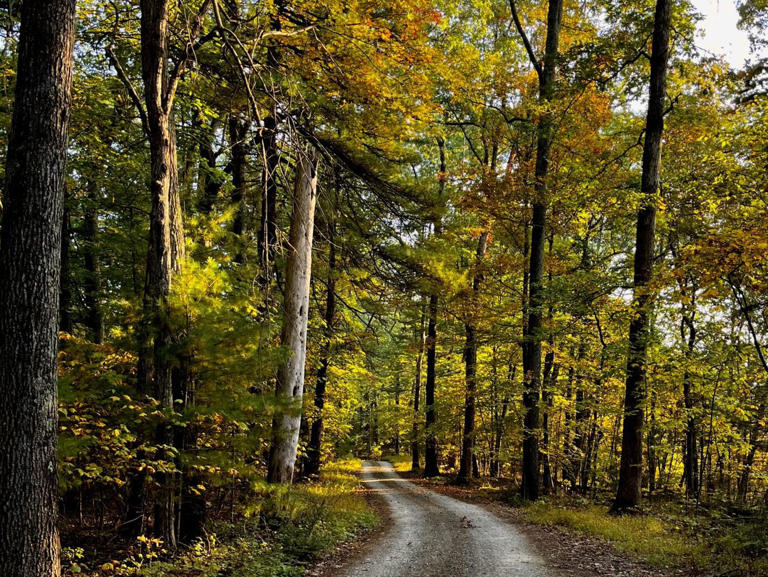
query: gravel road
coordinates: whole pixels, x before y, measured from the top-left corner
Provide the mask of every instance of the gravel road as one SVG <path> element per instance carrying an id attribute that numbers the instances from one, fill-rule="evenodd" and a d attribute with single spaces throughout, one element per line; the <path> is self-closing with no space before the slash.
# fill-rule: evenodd
<path id="1" fill-rule="evenodd" d="M 363 465 L 363 484 L 386 500 L 392 521 L 386 534 L 376 541 L 372 550 L 338 573 L 342 577 L 556 577 L 556 573 L 547 568 L 523 535 L 512 526 L 478 506 L 460 501 L 415 485 L 401 478 L 387 462 L 365 461 Z"/>

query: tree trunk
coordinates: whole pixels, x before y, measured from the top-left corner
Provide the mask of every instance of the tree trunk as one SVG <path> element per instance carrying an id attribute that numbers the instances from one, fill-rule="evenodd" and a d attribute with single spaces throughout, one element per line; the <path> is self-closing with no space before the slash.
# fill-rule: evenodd
<path id="1" fill-rule="evenodd" d="M 539 495 L 539 402 L 541 383 L 541 340 L 544 260 L 546 236 L 547 200 L 549 161 L 553 135 L 553 122 L 550 113 L 546 112 L 539 120 L 535 172 L 535 183 L 529 269 L 528 323 L 524 335 L 523 357 L 525 390 L 523 396 L 525 410 L 524 423 L 521 496 L 527 500 L 536 500 Z M 539 76 L 539 102 L 547 108 L 555 95 L 555 78 L 563 4 L 563 0 L 550 0 L 548 9 L 546 42 L 543 63 Z"/>
<path id="2" fill-rule="evenodd" d="M 5 203 L 0 240 L 0 472 L 0 574 L 6 577 L 57 577 L 60 573 L 57 521 L 58 484 L 57 475 L 57 336 L 64 192 L 66 173 L 67 135 L 70 113 L 75 23 L 75 0 L 30 0 L 22 2 L 14 108 L 6 164 Z"/>
<path id="3" fill-rule="evenodd" d="M 181 205 L 177 182 L 176 138 L 172 111 L 173 95 L 169 93 L 168 62 L 168 28 L 169 0 L 141 0 L 141 55 L 146 113 L 150 150 L 150 228 L 146 280 L 144 295 L 144 315 L 140 346 L 139 371 L 139 389 L 152 390 L 155 397 L 166 410 L 174 410 L 174 393 L 172 364 L 169 353 L 173 340 L 167 312 L 167 303 L 173 275 L 179 271 L 184 254 L 184 244 Z M 162 537 L 167 548 L 173 550 L 176 546 L 176 478 L 172 473 L 158 476 L 161 486 L 160 495 L 155 507 L 155 532 Z M 174 440 L 172 426 L 165 424 L 158 428 L 158 443 L 170 445 Z"/>
<path id="4" fill-rule="evenodd" d="M 641 193 L 645 196 L 638 213 L 634 265 L 634 282 L 633 313 L 629 329 L 629 349 L 627 365 L 621 461 L 617 494 L 612 510 L 619 513 L 638 507 L 641 496 L 642 470 L 642 432 L 644 417 L 643 404 L 645 400 L 644 382 L 649 332 L 650 295 L 647 286 L 651 278 L 653 263 L 657 197 L 660 191 L 660 171 L 666 74 L 669 45 L 670 15 L 671 0 L 657 0 L 656 4 L 652 45 L 649 97 L 642 165 Z"/>
<path id="5" fill-rule="evenodd" d="M 272 114 L 265 119 L 262 140 L 262 162 L 263 166 L 262 179 L 262 202 L 259 239 L 258 244 L 261 263 L 264 270 L 265 279 L 269 277 L 269 272 L 273 259 L 277 241 L 277 228 L 276 224 L 277 212 L 277 171 L 279 163 L 279 158 L 277 144 L 277 110 L 273 109 Z"/>
<path id="6" fill-rule="evenodd" d="M 425 423 L 426 432 L 424 477 L 433 477 L 439 475 L 439 469 L 437 459 L 437 441 L 433 430 L 436 420 L 436 413 L 434 405 L 435 399 L 436 367 L 436 330 L 438 303 L 438 297 L 435 293 L 429 296 L 427 335 L 426 343 L 427 361 L 425 392 L 426 418 Z"/>
<path id="7" fill-rule="evenodd" d="M 461 460 L 458 478 L 460 482 L 468 483 L 472 475 L 475 437 L 476 390 L 477 386 L 477 343 L 475 323 L 475 311 L 478 305 L 476 301 L 483 278 L 483 272 L 479 270 L 486 253 L 488 241 L 488 232 L 484 231 L 479 237 L 476 253 L 475 272 L 473 280 L 471 309 L 465 327 L 465 348 L 464 352 L 466 391 L 464 414 L 464 429 Z"/>
<path id="8" fill-rule="evenodd" d="M 84 297 L 86 309 L 86 324 L 89 328 L 90 336 L 93 342 L 101 344 L 104 338 L 104 329 L 101 305 L 101 286 L 99 261 L 97 249 L 98 237 L 98 186 L 96 182 L 88 182 L 88 199 L 84 213 L 83 232 L 83 249 L 86 274 L 84 281 Z"/>
<path id="9" fill-rule="evenodd" d="M 425 343 L 424 324 L 425 326 L 425 312 L 423 304 L 421 306 L 421 316 L 419 328 L 417 332 L 417 342 L 419 347 L 416 360 L 415 375 L 413 391 L 413 418 L 412 429 L 411 452 L 412 462 L 411 467 L 411 471 L 415 472 L 420 470 L 419 433 L 419 420 L 420 416 L 419 409 L 420 405 L 421 387 L 422 365 L 424 353 Z"/>
<path id="10" fill-rule="evenodd" d="M 396 409 L 394 449 L 395 455 L 399 456 L 400 452 L 400 413 L 399 409 L 400 403 L 400 374 L 396 375 L 395 390 L 395 405 Z"/>
<path id="11" fill-rule="evenodd" d="M 424 477 L 433 477 L 439 475 L 437 441 L 434 431 L 437 416 L 435 406 L 436 370 L 436 328 L 439 298 L 437 292 L 433 291 L 429 298 L 428 315 L 428 327 L 426 344 L 427 356 L 427 364 L 425 390 L 426 415 L 425 424 L 426 439 L 425 444 L 425 460 Z M 438 180 L 439 194 L 440 200 L 444 191 L 446 166 L 445 143 L 443 138 L 438 138 L 439 158 L 440 159 Z M 441 216 L 436 216 L 434 222 L 434 236 L 440 236 L 442 229 Z"/>
<path id="12" fill-rule="evenodd" d="M 683 400 L 686 417 L 686 423 L 685 444 L 683 453 L 684 459 L 684 480 L 686 488 L 686 495 L 690 498 L 695 498 L 699 494 L 698 487 L 699 483 L 697 441 L 697 425 L 694 413 L 694 401 L 692 387 L 692 377 L 689 365 L 692 359 L 697 335 L 694 322 L 695 314 L 695 303 L 696 291 L 694 286 L 690 299 L 690 311 L 684 308 L 680 326 L 681 336 L 686 343 L 685 356 L 684 360 L 685 364 L 683 379 Z"/>
<path id="13" fill-rule="evenodd" d="M 230 165 L 233 189 L 231 195 L 231 201 L 235 208 L 235 215 L 232 225 L 232 232 L 237 237 L 234 260 L 239 263 L 243 263 L 243 249 L 241 236 L 245 231 L 245 205 L 247 194 L 247 186 L 246 173 L 248 148 L 246 142 L 248 131 L 248 125 L 244 120 L 233 114 L 229 120 L 229 137 L 231 149 L 231 161 Z"/>
<path id="14" fill-rule="evenodd" d="M 550 416 L 553 412 L 553 405 L 554 397 L 552 392 L 552 388 L 559 378 L 559 364 L 554 362 L 554 351 L 550 350 L 545 356 L 545 365 L 542 389 L 542 399 L 546 408 L 542 420 L 542 425 L 543 435 L 542 442 L 543 448 L 541 452 L 542 470 L 542 483 L 544 495 L 548 495 L 556 489 L 556 471 L 553 477 L 550 455 Z"/>
<path id="15" fill-rule="evenodd" d="M 59 315 L 59 330 L 66 333 L 72 333 L 73 328 L 72 313 L 72 290 L 71 267 L 71 223 L 70 212 L 68 204 L 69 199 L 65 189 L 64 195 L 61 237 L 60 280 Z"/>
<path id="16" fill-rule="evenodd" d="M 307 450 L 307 462 L 304 473 L 308 476 L 319 474 L 321 462 L 322 438 L 324 427 L 323 411 L 324 407 L 328 370 L 330 364 L 331 348 L 331 343 L 333 336 L 333 326 L 336 309 L 335 281 L 336 255 L 334 223 L 329 223 L 328 238 L 329 252 L 326 307 L 324 318 L 325 324 L 323 333 L 323 349 L 320 366 L 318 370 L 315 391 L 314 403 L 315 407 L 315 417 L 312 423 L 309 444 Z"/>
<path id="17" fill-rule="evenodd" d="M 288 484 L 292 482 L 297 451 L 301 415 L 306 353 L 306 344 L 314 219 L 317 188 L 317 163 L 311 151 L 300 152 L 297 161 L 287 260 L 284 309 L 285 315 L 280 344 L 287 349 L 289 356 L 279 368 L 277 377 L 276 396 L 277 405 L 272 429 L 273 433 L 269 459 L 268 482 Z"/>
<path id="18" fill-rule="evenodd" d="M 493 356 L 493 363 L 492 367 L 493 373 L 494 406 L 492 440 L 492 446 L 490 460 L 490 476 L 495 477 L 499 477 L 501 472 L 500 461 L 500 452 L 505 429 L 505 422 L 509 405 L 509 398 L 505 392 L 499 408 L 496 404 L 498 397 L 498 384 L 496 362 L 496 351 L 494 347 Z M 509 362 L 508 381 L 511 385 L 514 381 L 517 366 L 513 362 Z"/>

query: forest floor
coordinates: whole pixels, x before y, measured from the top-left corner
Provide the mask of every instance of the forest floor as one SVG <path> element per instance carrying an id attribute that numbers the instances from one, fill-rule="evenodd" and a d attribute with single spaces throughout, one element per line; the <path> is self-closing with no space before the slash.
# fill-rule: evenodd
<path id="1" fill-rule="evenodd" d="M 654 499 L 643 516 L 618 518 L 607 515 L 607 503 L 570 496 L 546 497 L 532 506 L 515 503 L 515 485 L 509 480 L 479 480 L 469 487 L 456 485 L 449 475 L 427 480 L 407 472 L 410 463 L 394 460 L 397 474 L 391 464 L 366 465 L 361 473 L 358 459 L 328 464 L 318 480 L 289 487 L 261 486 L 248 498 L 255 512 L 234 522 L 215 521 L 210 536 L 172 558 L 155 555 L 156 541 L 148 538 L 129 546 L 110 540 L 97 547 L 82 534 L 69 534 L 64 526 L 63 576 L 101 577 L 125 576 L 160 577 L 443 577 L 518 575 L 525 577 L 765 577 L 768 573 L 768 522 L 763 514 L 744 521 L 722 507 L 695 511 L 676 500 Z"/>

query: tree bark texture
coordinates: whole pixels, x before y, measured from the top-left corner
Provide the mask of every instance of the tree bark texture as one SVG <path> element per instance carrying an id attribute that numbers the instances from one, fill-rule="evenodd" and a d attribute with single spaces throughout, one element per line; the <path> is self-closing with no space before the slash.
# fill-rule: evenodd
<path id="1" fill-rule="evenodd" d="M 541 385 L 541 358 L 543 287 L 546 233 L 549 160 L 553 136 L 553 119 L 547 109 L 539 120 L 538 128 L 533 210 L 529 265 L 528 320 L 524 335 L 523 353 L 524 385 L 523 402 L 525 410 L 524 423 L 521 496 L 525 499 L 534 501 L 539 495 L 539 401 Z M 539 102 L 547 108 L 555 95 L 555 78 L 563 5 L 563 0 L 549 0 L 544 60 L 539 75 Z"/>
<path id="2" fill-rule="evenodd" d="M 285 314 L 280 343 L 287 350 L 288 356 L 278 371 L 276 390 L 276 413 L 273 421 L 272 442 L 269 458 L 268 482 L 288 484 L 292 482 L 298 445 L 304 383 L 308 313 L 314 219 L 317 190 L 317 164 L 312 151 L 300 153 L 297 163 L 297 171 L 294 189 L 287 262 L 284 306 Z"/>
<path id="3" fill-rule="evenodd" d="M 642 472 L 642 436 L 644 423 L 645 381 L 651 299 L 647 286 L 652 276 L 655 237 L 656 209 L 661 184 L 660 173 L 666 76 L 669 47 L 670 17 L 671 0 L 657 0 L 655 12 L 652 46 L 648 109 L 642 163 L 641 191 L 644 197 L 637 218 L 634 264 L 634 280 L 633 313 L 629 329 L 629 348 L 627 364 L 622 441 L 622 448 L 617 494 L 612 510 L 619 513 L 638 507 L 641 496 Z"/>
<path id="4" fill-rule="evenodd" d="M 70 113 L 75 23 L 75 0 L 26 0 L 22 3 L 14 110 L 8 148 L 0 254 L 0 574 L 6 577 L 56 577 L 60 575 L 59 538 L 56 526 L 58 494 L 57 467 L 57 322 L 59 301 L 63 206 L 66 171 L 67 137 Z"/>

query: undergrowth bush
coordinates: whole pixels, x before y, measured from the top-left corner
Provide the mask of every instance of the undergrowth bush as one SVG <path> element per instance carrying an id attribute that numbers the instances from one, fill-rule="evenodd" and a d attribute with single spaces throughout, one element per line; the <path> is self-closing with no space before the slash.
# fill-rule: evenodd
<path id="1" fill-rule="evenodd" d="M 362 529 L 371 528 L 377 523 L 377 517 L 357 491 L 358 483 L 356 473 L 361 463 L 355 459 L 329 464 L 318 479 L 310 483 L 299 483 L 291 486 L 271 485 L 261 482 L 253 483 L 250 501 L 234 518 L 225 522 L 220 520 L 212 525 L 212 531 L 173 559 L 165 560 L 155 552 L 163 549 L 160 540 L 143 538 L 126 558 L 89 568 L 82 561 L 82 551 L 74 549 L 64 551 L 64 575 L 86 575 L 93 577 L 119 576 L 144 577 L 217 577 L 223 575 L 230 577 L 299 577 L 310 563 L 339 543 L 351 538 Z"/>

